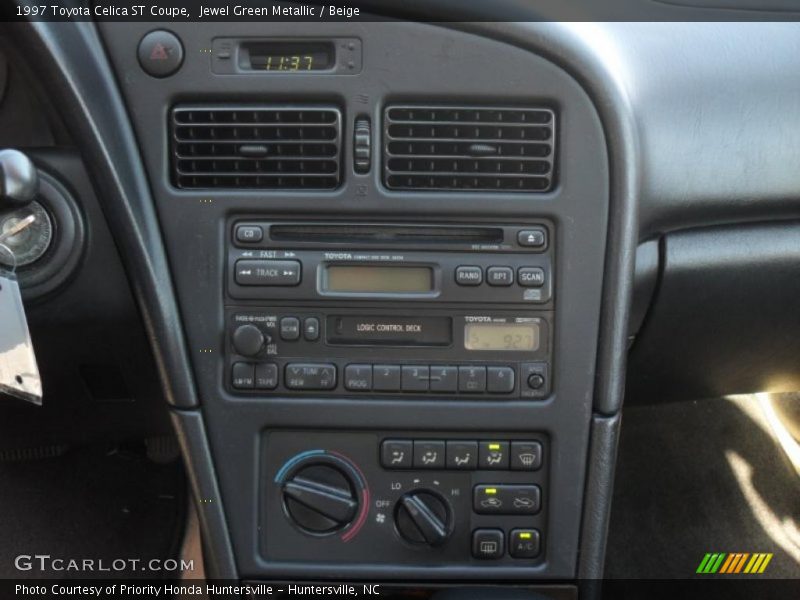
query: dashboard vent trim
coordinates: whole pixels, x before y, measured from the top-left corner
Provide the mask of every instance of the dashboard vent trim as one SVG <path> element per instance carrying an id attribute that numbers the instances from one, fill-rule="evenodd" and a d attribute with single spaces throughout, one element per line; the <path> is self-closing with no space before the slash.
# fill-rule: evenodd
<path id="1" fill-rule="evenodd" d="M 390 190 L 443 191 L 451 190 L 541 193 L 551 190 L 554 182 L 555 158 L 556 118 L 554 110 L 537 107 L 510 107 L 395 104 L 387 106 L 384 111 L 384 183 Z"/>
<path id="2" fill-rule="evenodd" d="M 180 189 L 281 189 L 325 190 L 337 188 L 341 184 L 342 116 L 338 107 L 311 105 L 177 105 L 170 112 L 171 165 L 173 184 Z"/>

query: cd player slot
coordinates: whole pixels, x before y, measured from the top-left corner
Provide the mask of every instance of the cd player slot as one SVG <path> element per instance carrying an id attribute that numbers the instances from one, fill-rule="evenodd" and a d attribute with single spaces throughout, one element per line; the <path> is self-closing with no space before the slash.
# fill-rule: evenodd
<path id="1" fill-rule="evenodd" d="M 273 241 L 290 242 L 351 243 L 388 245 L 395 244 L 450 244 L 455 243 L 498 244 L 504 242 L 504 230 L 499 227 L 438 227 L 416 226 L 354 225 L 298 224 L 272 224 L 269 229 L 269 236 Z"/>

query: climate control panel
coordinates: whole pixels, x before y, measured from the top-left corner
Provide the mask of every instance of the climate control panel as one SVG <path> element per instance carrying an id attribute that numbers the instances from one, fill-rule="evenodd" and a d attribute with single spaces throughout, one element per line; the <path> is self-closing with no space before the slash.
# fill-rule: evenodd
<path id="1" fill-rule="evenodd" d="M 499 564 L 522 567 L 541 564 L 546 558 L 548 455 L 547 434 L 494 433 L 486 434 L 431 433 L 410 435 L 398 432 L 269 431 L 262 439 L 261 540 L 261 554 L 269 561 L 309 561 L 356 564 L 421 564 L 434 558 L 440 565 Z"/>

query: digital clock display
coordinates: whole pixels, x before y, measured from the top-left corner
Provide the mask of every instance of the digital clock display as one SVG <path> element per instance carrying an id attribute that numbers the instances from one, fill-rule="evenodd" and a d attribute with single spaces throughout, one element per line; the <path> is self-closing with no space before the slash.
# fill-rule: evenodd
<path id="1" fill-rule="evenodd" d="M 334 65 L 333 54 L 333 48 L 330 43 L 322 42 L 260 42 L 245 45 L 249 56 L 249 69 L 276 72 L 297 72 L 328 70 Z"/>
<path id="2" fill-rule="evenodd" d="M 466 323 L 465 328 L 465 349 L 470 350 L 530 351 L 539 350 L 540 340 L 539 324 L 532 322 L 525 323 Z"/>

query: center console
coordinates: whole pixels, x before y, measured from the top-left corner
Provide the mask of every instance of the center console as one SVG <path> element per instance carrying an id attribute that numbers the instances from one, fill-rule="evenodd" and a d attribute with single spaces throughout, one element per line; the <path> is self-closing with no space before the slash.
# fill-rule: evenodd
<path id="1" fill-rule="evenodd" d="M 609 178 L 605 139 L 597 112 L 581 85 L 554 63 L 518 47 L 441 26 L 411 22 L 335 23 L 265 23 L 121 24 L 99 25 L 125 95 L 150 179 L 179 304 L 200 405 L 176 411 L 176 423 L 192 420 L 199 447 L 210 450 L 195 483 L 202 519 L 218 518 L 211 550 L 229 553 L 238 577 L 249 580 L 480 581 L 571 581 L 577 576 L 589 453 L 609 212 Z M 161 44 L 180 45 L 184 58 L 164 76 L 139 49 L 154 29 Z"/>

